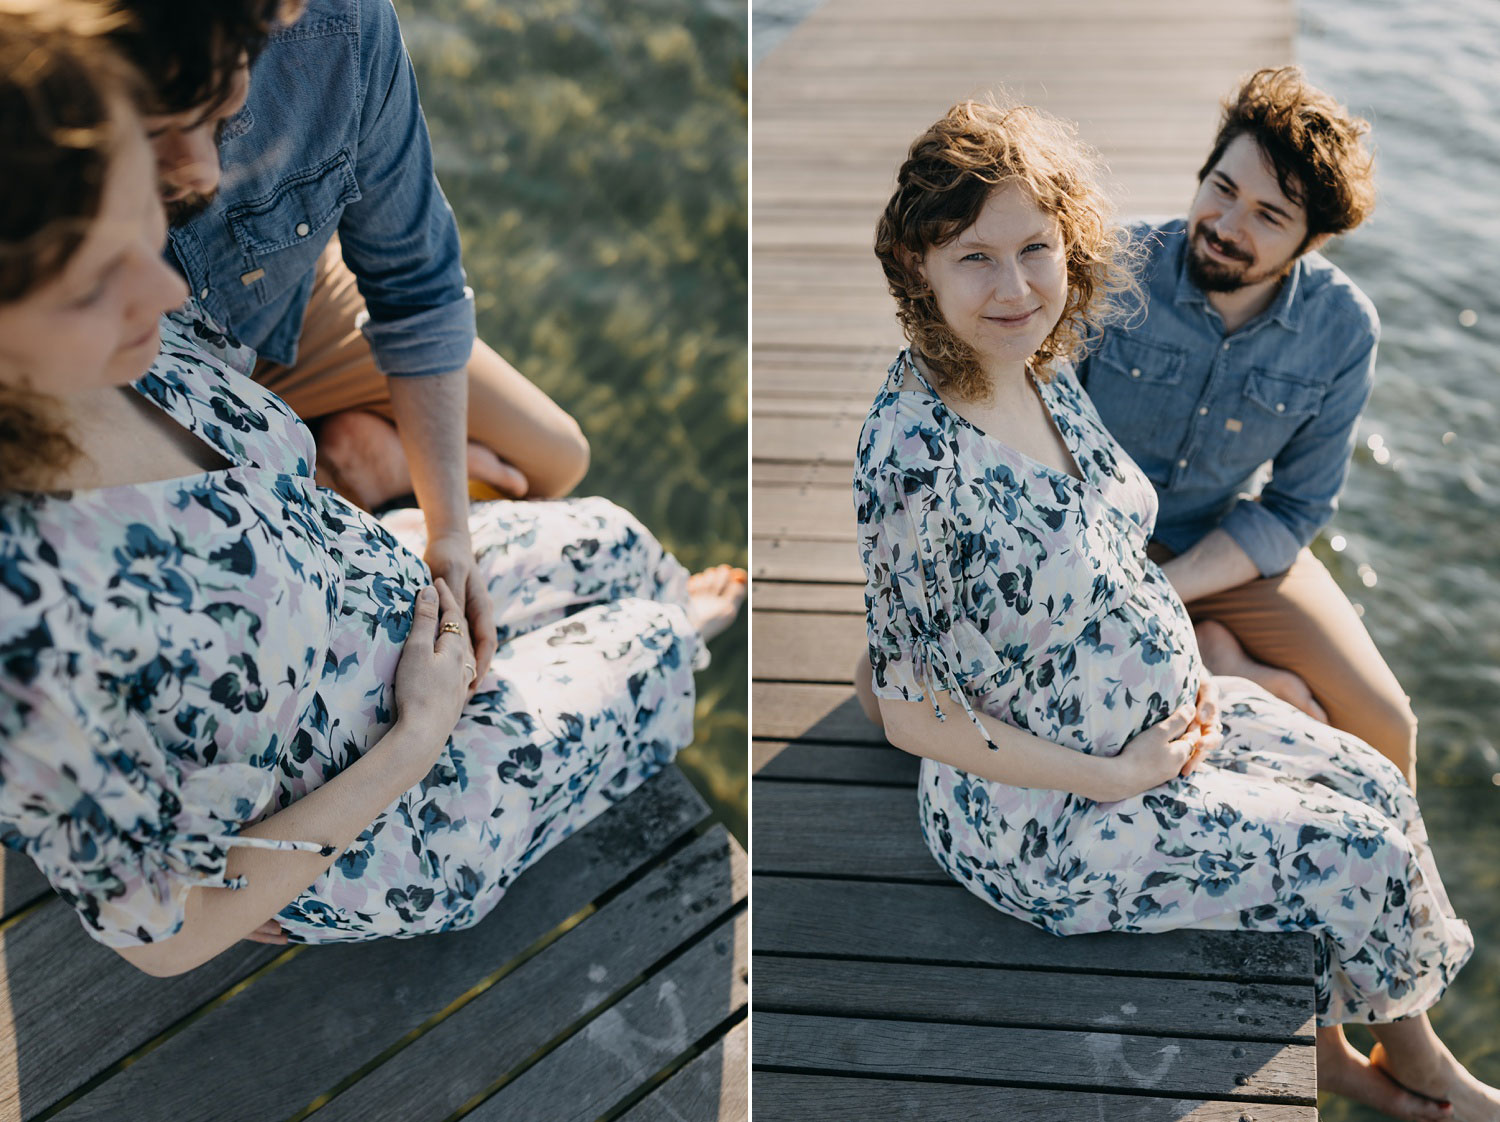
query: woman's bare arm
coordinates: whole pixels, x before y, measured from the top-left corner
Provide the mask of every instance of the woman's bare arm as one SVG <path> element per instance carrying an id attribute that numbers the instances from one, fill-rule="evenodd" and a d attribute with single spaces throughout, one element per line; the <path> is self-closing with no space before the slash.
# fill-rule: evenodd
<path id="1" fill-rule="evenodd" d="M 946 719 L 940 721 L 927 701 L 915 702 L 878 698 L 888 742 L 904 751 L 937 761 L 978 776 L 1018 787 L 1063 790 L 1100 802 L 1116 801 L 1148 790 L 1178 774 L 1187 774 L 1204 751 L 1217 744 L 1217 702 L 1200 691 L 1197 707 L 1188 704 L 1128 742 L 1116 757 L 1089 755 L 1023 731 L 981 712 L 976 714 L 994 743 L 985 743 L 959 704 L 945 691 L 938 698 Z"/>
<path id="2" fill-rule="evenodd" d="M 184 924 L 177 934 L 155 943 L 116 948 L 125 959 L 146 973 L 163 977 L 186 972 L 210 960 L 273 916 L 321 876 L 385 808 L 425 776 L 444 746 L 462 708 L 472 656 L 466 633 L 440 633 L 440 623 L 463 623 L 463 611 L 444 584 L 438 584 L 439 598 L 417 601 L 412 628 L 404 648 L 395 686 L 398 716 L 396 724 L 358 761 L 286 808 L 241 831 L 243 837 L 320 842 L 329 847 L 328 854 L 240 847 L 228 849 L 227 876 L 245 876 L 247 884 L 238 890 L 195 886 L 188 891 Z"/>

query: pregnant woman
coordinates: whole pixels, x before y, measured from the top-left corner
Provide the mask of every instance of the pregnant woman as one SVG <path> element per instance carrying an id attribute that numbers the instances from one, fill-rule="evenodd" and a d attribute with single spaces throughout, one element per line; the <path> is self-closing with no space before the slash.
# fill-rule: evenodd
<path id="1" fill-rule="evenodd" d="M 1065 126 L 1033 110 L 961 103 L 914 142 L 876 233 L 876 246 L 911 347 L 896 358 L 860 435 L 855 482 L 876 711 L 892 743 L 921 757 L 921 827 L 933 856 L 954 879 L 1000 910 L 1059 935 L 1101 931 L 1153 932 L 1182 927 L 1311 932 L 1316 938 L 1316 994 L 1321 1084 L 1406 1117 L 1500 1120 L 1500 1093 L 1472 1078 L 1436 1037 L 1425 1015 L 1473 950 L 1468 926 L 1451 914 L 1413 794 L 1396 769 L 1367 745 L 1315 721 L 1244 680 L 1206 675 L 1183 604 L 1145 550 L 1157 508 L 1153 488 L 1106 431 L 1067 362 L 1099 319 L 1108 294 L 1132 283 L 1089 162 Z M 1369 1065 L 1343 1040 L 1341 1024 L 1367 1023 L 1379 1040 Z"/>
<path id="2" fill-rule="evenodd" d="M 743 573 L 722 566 L 691 578 L 629 514 L 601 500 L 476 505 L 471 530 L 497 611 L 499 653 L 478 682 L 463 611 L 420 561 L 419 517 L 383 524 L 314 483 L 312 438 L 282 402 L 244 376 L 254 359 L 190 307 L 158 319 L 187 295 L 162 258 L 165 229 L 150 147 L 129 97 L 135 77 L 59 2 L 0 19 L 0 484 L 0 841 L 31 856 L 95 938 L 154 975 L 187 971 L 241 938 L 322 942 L 420 934 L 472 926 L 539 855 L 662 768 L 693 737 L 694 666 L 705 662 L 704 642 L 734 618 L 743 595 Z"/>

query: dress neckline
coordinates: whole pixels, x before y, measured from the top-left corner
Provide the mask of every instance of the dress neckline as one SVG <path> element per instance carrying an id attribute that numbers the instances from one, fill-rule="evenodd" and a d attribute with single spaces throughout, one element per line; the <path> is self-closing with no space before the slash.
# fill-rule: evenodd
<path id="1" fill-rule="evenodd" d="M 903 360 L 928 394 L 942 405 L 946 413 L 987 441 L 1002 449 L 1011 456 L 1078 487 L 1096 486 L 1083 469 L 1082 460 L 1057 419 L 1055 407 L 1047 391 L 1047 384 L 1038 378 L 1028 364 L 1027 376 L 1036 391 L 1048 419 L 1061 445 L 1068 455 L 1077 473 L 1060 470 L 1017 449 L 989 433 L 981 427 L 962 415 L 943 399 L 917 365 L 909 347 L 902 353 Z"/>
<path id="2" fill-rule="evenodd" d="M 182 428 L 189 438 L 202 446 L 223 462 L 222 466 L 156 479 L 107 484 L 91 487 L 54 488 L 42 490 L 17 490 L 11 493 L 30 499 L 48 499 L 68 501 L 83 497 L 103 495 L 127 489 L 152 489 L 160 487 L 181 486 L 230 475 L 249 465 L 243 462 L 188 423 L 166 403 L 158 399 L 142 387 L 145 380 L 153 375 L 165 382 L 186 389 L 189 395 L 195 394 L 195 389 L 188 386 L 176 372 L 170 376 L 159 373 L 154 368 L 123 388 L 160 412 L 168 422 Z"/>

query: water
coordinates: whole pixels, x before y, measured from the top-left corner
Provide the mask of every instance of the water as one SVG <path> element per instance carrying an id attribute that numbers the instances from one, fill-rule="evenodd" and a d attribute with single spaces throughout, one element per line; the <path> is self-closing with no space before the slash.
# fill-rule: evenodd
<path id="1" fill-rule="evenodd" d="M 1500 487 L 1500 444 L 1493 439 L 1500 393 L 1500 53 L 1500 8 L 1486 0 L 1422 6 L 1381 0 L 1302 0 L 1297 51 L 1311 78 L 1373 122 L 1380 201 L 1372 220 L 1328 252 L 1376 302 L 1383 324 L 1377 387 L 1361 427 L 1359 452 L 1334 530 L 1349 542 L 1342 554 L 1325 554 L 1345 590 L 1365 607 L 1366 624 L 1409 694 L 1420 721 L 1420 793 L 1438 861 L 1455 907 L 1473 926 L 1479 949 L 1433 1014 L 1433 1021 L 1460 1059 L 1491 1084 L 1500 1079 L 1500 862 Z M 1328 1099 L 1322 1116 L 1332 1122 L 1365 1122 L 1382 1116 Z"/>
<path id="2" fill-rule="evenodd" d="M 1436 854 L 1456 910 L 1470 921 L 1479 942 L 1475 955 L 1432 1016 L 1457 1056 L 1488 1083 L 1500 1080 L 1500 842 L 1500 443 L 1494 439 L 1500 407 L 1500 5 L 1484 0 L 1431 5 L 1395 0 L 1301 0 L 1297 55 L 1312 79 L 1372 121 L 1378 154 L 1379 206 L 1371 221 L 1327 250 L 1377 304 L 1383 324 L 1377 387 L 1360 429 L 1360 444 L 1339 513 L 1329 533 L 1343 537 L 1343 550 L 1333 551 L 1326 536 L 1318 551 L 1351 598 L 1363 608 L 1364 621 L 1410 696 L 1421 723 L 1419 770 L 1421 796 Z M 817 0 L 756 0 L 754 52 L 760 59 Z M 1372 1122 L 1383 1115 L 1325 1098 L 1322 1117 L 1330 1122 Z"/>
<path id="3" fill-rule="evenodd" d="M 578 494 L 604 494 L 637 514 L 688 567 L 747 562 L 747 12 L 741 0 L 402 0 L 397 6 L 418 77 L 441 182 L 459 220 L 469 281 L 476 293 L 480 335 L 575 416 L 592 442 L 592 467 Z M 698 678 L 697 740 L 678 760 L 742 842 L 747 813 L 747 628 L 743 618 L 713 646 L 714 665 Z"/>

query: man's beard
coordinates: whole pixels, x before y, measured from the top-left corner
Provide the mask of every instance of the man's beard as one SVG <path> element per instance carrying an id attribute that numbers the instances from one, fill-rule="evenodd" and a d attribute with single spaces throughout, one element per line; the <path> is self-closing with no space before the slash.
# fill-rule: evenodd
<path id="1" fill-rule="evenodd" d="M 1267 278 L 1250 276 L 1250 267 L 1254 260 L 1235 247 L 1228 246 L 1209 235 L 1200 224 L 1192 232 L 1187 254 L 1187 265 L 1190 280 L 1202 291 L 1222 293 L 1231 292 Z M 1213 242 L 1215 249 L 1237 259 L 1239 264 L 1225 263 L 1210 259 L 1200 254 L 1198 244 L 1200 237 Z"/>
<path id="2" fill-rule="evenodd" d="M 169 201 L 164 203 L 168 225 L 174 229 L 183 227 L 209 209 L 215 201 L 217 191 L 205 194 L 192 193 L 182 198 Z"/>

